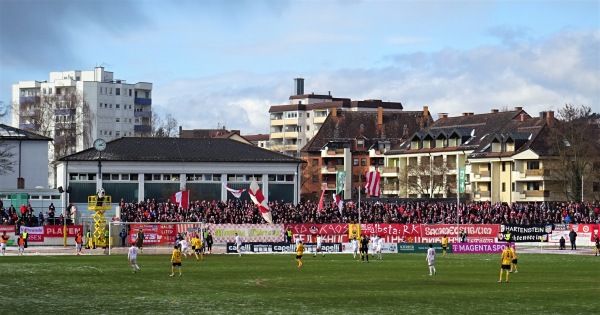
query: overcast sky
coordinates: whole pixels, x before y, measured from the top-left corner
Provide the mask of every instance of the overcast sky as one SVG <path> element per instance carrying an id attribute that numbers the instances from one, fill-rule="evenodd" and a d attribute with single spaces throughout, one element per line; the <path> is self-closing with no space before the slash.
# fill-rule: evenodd
<path id="1" fill-rule="evenodd" d="M 483 113 L 493 108 L 522 107 L 533 116 L 544 110 L 556 110 L 566 103 L 588 106 L 600 113 L 600 1 L 405 1 L 357 0 L 241 1 L 76 0 L 0 0 L 0 101 L 10 105 L 12 84 L 22 80 L 49 80 L 49 71 L 90 70 L 101 65 L 128 83 L 153 82 L 153 109 L 162 116 L 171 113 L 185 129 L 215 128 L 219 125 L 241 130 L 242 134 L 269 133 L 269 106 L 288 103 L 293 90 L 295 77 L 305 77 L 305 91 L 359 100 L 372 99 L 401 102 L 406 110 L 419 110 L 428 105 L 436 120 L 438 112 L 446 112 L 453 116 L 466 112 Z"/>

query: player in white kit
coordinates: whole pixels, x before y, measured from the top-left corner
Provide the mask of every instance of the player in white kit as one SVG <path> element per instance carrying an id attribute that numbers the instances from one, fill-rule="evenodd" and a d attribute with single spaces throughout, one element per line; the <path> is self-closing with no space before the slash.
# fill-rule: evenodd
<path id="1" fill-rule="evenodd" d="M 383 259 L 382 258 L 382 250 L 384 246 L 384 241 L 383 237 L 379 237 L 376 246 L 376 252 L 379 260 Z"/>
<path id="2" fill-rule="evenodd" d="M 436 274 L 436 270 L 434 265 L 435 255 L 435 251 L 432 246 L 432 244 L 429 244 L 429 248 L 427 252 L 426 262 L 427 260 L 429 267 L 429 275 L 431 276 Z"/>
<path id="3" fill-rule="evenodd" d="M 353 252 L 353 257 L 356 258 L 356 256 L 358 253 L 358 240 L 355 238 L 351 239 L 352 250 Z"/>
<path id="4" fill-rule="evenodd" d="M 140 271 L 140 269 L 138 265 L 137 264 L 137 255 L 139 250 L 135 243 L 133 243 L 128 252 L 128 259 L 132 267 L 134 274 L 136 271 Z"/>

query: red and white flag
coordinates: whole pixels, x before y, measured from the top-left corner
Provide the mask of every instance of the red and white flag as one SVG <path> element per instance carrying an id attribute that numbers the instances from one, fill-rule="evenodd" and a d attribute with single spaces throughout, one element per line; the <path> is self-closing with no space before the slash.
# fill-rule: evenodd
<path id="1" fill-rule="evenodd" d="M 222 183 L 226 190 L 230 192 L 234 197 L 239 199 L 240 198 L 242 193 L 246 191 L 246 189 L 236 190 L 229 187 L 223 183 Z"/>
<path id="2" fill-rule="evenodd" d="M 272 223 L 272 218 L 271 211 L 269 207 L 268 202 L 264 196 L 257 182 L 253 181 L 250 186 L 248 191 L 252 200 L 257 207 L 260 211 L 263 217 L 268 223 Z"/>
<path id="3" fill-rule="evenodd" d="M 187 190 L 183 190 L 171 195 L 171 201 L 181 207 L 185 209 L 188 209 L 189 205 L 189 191 Z"/>
<path id="4" fill-rule="evenodd" d="M 366 183 L 365 188 L 367 189 L 367 193 L 371 196 L 379 197 L 380 195 L 380 173 L 376 171 L 366 172 Z"/>
<path id="5" fill-rule="evenodd" d="M 326 187 L 326 184 L 323 184 L 322 187 L 322 192 L 319 200 L 318 209 L 319 212 L 323 210 L 324 195 Z"/>
<path id="6" fill-rule="evenodd" d="M 334 193 L 333 196 L 334 202 L 338 207 L 341 216 L 342 214 L 343 216 L 343 203 L 344 203 L 340 196 Z"/>

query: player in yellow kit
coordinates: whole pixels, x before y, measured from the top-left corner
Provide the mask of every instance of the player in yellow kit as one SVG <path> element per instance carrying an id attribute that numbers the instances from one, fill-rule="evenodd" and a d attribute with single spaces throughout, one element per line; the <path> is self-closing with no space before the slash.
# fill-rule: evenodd
<path id="1" fill-rule="evenodd" d="M 517 260 L 516 249 L 516 245 L 514 245 L 510 248 L 512 255 L 511 268 L 510 272 L 518 273 Z"/>
<path id="2" fill-rule="evenodd" d="M 173 250 L 171 259 L 172 265 L 172 272 L 170 276 L 174 276 L 175 266 L 178 266 L 179 273 L 180 277 L 182 275 L 181 258 L 181 251 L 177 245 L 175 245 Z"/>
<path id="3" fill-rule="evenodd" d="M 502 282 L 502 274 L 504 270 L 506 273 L 506 282 L 508 282 L 509 274 L 511 266 L 512 257 L 512 252 L 510 248 L 510 244 L 506 244 L 506 246 L 501 255 L 501 266 L 499 283 Z"/>
<path id="4" fill-rule="evenodd" d="M 444 235 L 441 242 L 442 246 L 442 257 L 448 257 L 447 254 L 448 239 L 446 235 Z"/>
<path id="5" fill-rule="evenodd" d="M 305 248 L 301 240 L 300 240 L 297 246 L 296 247 L 296 259 L 298 262 L 298 268 L 302 267 L 303 264 L 302 261 L 303 252 L 305 251 Z"/>
<path id="6" fill-rule="evenodd" d="M 202 248 L 202 241 L 197 233 L 194 238 L 192 238 L 191 242 L 192 248 L 196 257 L 197 260 L 199 260 L 199 256 L 198 255 L 200 254 L 201 259 L 204 260 Z"/>

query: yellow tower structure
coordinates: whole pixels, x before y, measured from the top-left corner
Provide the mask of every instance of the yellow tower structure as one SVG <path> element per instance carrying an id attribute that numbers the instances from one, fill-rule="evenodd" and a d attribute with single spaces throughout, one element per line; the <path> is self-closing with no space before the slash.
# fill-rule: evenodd
<path id="1" fill-rule="evenodd" d="M 108 228 L 108 224 L 105 219 L 105 211 L 112 209 L 112 200 L 111 196 L 103 195 L 102 196 L 96 195 L 88 196 L 88 210 L 95 211 L 94 217 L 94 228 L 93 239 L 96 245 L 100 247 L 107 247 L 110 243 L 110 237 L 107 239 L 105 236 L 105 232 Z"/>

